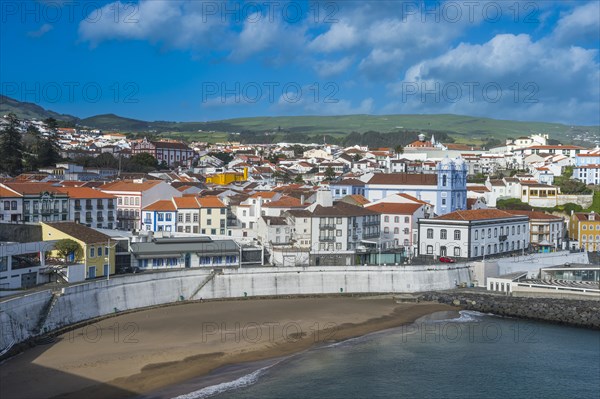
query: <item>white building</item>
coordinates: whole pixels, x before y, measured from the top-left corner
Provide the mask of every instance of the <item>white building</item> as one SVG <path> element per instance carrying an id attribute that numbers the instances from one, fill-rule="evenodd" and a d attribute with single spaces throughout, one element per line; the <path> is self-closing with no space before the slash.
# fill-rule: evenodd
<path id="1" fill-rule="evenodd" d="M 494 209 L 478 209 L 480 210 L 457 211 L 434 218 L 419 220 L 419 254 L 423 256 L 439 257 L 446 256 L 464 259 L 473 259 L 491 256 L 501 256 L 529 247 L 529 217 L 520 215 L 514 215 L 505 211 Z"/>

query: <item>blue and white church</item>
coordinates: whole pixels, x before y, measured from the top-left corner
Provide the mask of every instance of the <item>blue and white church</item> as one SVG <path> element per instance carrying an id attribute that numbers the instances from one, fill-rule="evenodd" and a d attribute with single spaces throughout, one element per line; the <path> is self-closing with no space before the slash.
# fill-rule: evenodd
<path id="1" fill-rule="evenodd" d="M 437 164 L 436 173 L 422 174 L 392 173 L 378 173 L 365 175 L 360 178 L 364 183 L 364 196 L 371 202 L 384 202 L 386 197 L 400 193 L 408 194 L 418 199 L 433 204 L 435 214 L 441 215 L 456 211 L 457 210 L 467 210 L 467 176 L 468 168 L 462 158 L 451 159 L 447 157 Z"/>

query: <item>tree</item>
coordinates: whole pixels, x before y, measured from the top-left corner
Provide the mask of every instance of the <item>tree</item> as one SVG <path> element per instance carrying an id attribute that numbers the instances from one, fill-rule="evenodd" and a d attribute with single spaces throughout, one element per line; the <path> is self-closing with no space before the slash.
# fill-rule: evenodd
<path id="1" fill-rule="evenodd" d="M 336 178 L 336 174 L 334 170 L 330 165 L 329 167 L 327 167 L 324 173 L 325 178 L 329 180 L 332 180 Z"/>
<path id="2" fill-rule="evenodd" d="M 19 130 L 19 121 L 14 113 L 9 113 L 7 117 L 8 123 L 0 133 L 0 158 L 2 161 L 0 164 L 0 171 L 12 175 L 17 175 L 23 170 L 22 154 L 23 150 L 21 134 Z"/>
<path id="3" fill-rule="evenodd" d="M 400 155 L 403 154 L 404 151 L 402 145 L 397 145 L 394 150 L 396 155 Z"/>
<path id="4" fill-rule="evenodd" d="M 54 248 L 57 252 L 59 256 L 64 259 L 64 264 L 67 265 L 70 256 L 73 255 L 74 259 L 79 259 L 83 257 L 83 250 L 79 243 L 71 239 L 61 239 L 55 244 Z"/>
<path id="5" fill-rule="evenodd" d="M 132 164 L 137 165 L 143 168 L 154 169 L 158 167 L 158 162 L 155 157 L 148 153 L 143 152 L 132 156 L 130 160 Z"/>
<path id="6" fill-rule="evenodd" d="M 39 140 L 41 140 L 38 150 L 38 163 L 42 166 L 52 166 L 61 161 L 60 150 L 57 134 L 58 124 L 54 118 L 48 118 L 44 121 L 48 130 L 48 134 L 46 138 L 39 136 Z"/>
<path id="7" fill-rule="evenodd" d="M 294 179 L 294 182 L 299 184 L 303 184 L 304 182 L 304 180 L 302 174 L 297 174 Z"/>

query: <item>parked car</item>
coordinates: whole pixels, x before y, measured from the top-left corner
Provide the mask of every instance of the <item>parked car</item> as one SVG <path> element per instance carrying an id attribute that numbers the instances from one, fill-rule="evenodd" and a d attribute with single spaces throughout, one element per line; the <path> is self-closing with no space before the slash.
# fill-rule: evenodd
<path id="1" fill-rule="evenodd" d="M 439 260 L 440 262 L 445 263 L 455 263 L 455 260 L 451 258 L 447 257 L 440 257 Z"/>

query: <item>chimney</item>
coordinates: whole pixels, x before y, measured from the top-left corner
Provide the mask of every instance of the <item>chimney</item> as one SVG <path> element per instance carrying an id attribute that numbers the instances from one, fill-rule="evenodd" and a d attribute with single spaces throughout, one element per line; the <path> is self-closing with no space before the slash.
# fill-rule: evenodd
<path id="1" fill-rule="evenodd" d="M 305 201 L 305 197 L 303 193 L 300 197 L 300 204 L 303 205 L 304 205 Z"/>
<path id="2" fill-rule="evenodd" d="M 318 190 L 317 192 L 316 199 L 315 203 L 316 203 L 324 207 L 329 207 L 333 206 L 333 201 L 332 194 L 330 190 Z"/>
<path id="3" fill-rule="evenodd" d="M 267 225 L 270 226 L 271 225 L 271 221 L 270 218 L 267 218 Z"/>

